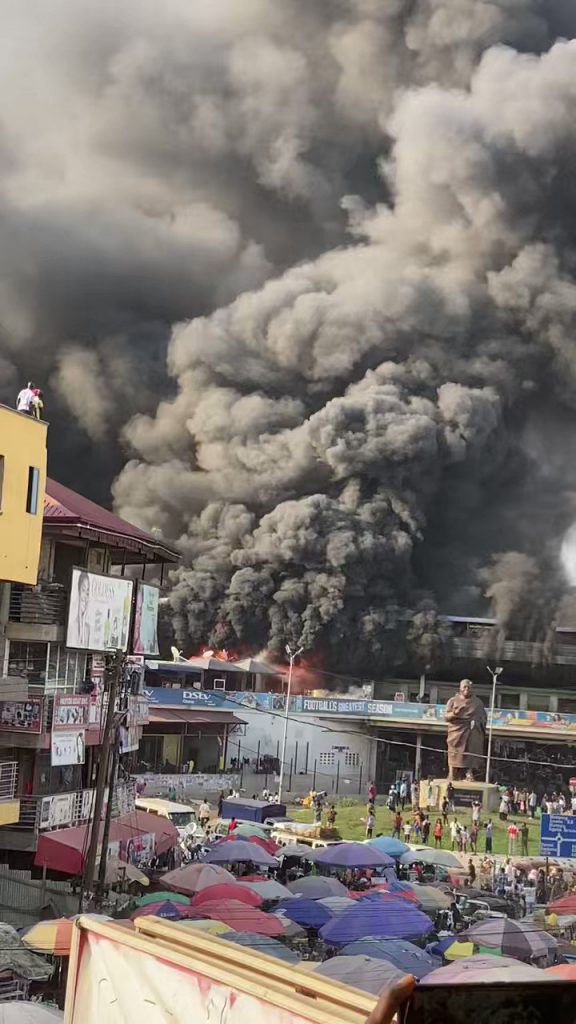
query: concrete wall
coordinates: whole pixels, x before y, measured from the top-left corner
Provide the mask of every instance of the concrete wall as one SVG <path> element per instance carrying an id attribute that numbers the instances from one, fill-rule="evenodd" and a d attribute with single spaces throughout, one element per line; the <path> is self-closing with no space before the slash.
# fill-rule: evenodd
<path id="1" fill-rule="evenodd" d="M 37 580 L 42 528 L 47 456 L 46 444 L 47 424 L 3 406 L 0 408 L 0 579 L 34 585 Z M 27 512 L 27 495 L 30 468 L 38 469 L 38 484 L 35 512 Z"/>
<path id="2" fill-rule="evenodd" d="M 332 791 L 334 779 L 339 778 L 339 792 L 344 795 L 347 784 L 355 794 L 359 783 L 368 781 L 374 775 L 376 758 L 376 744 L 363 723 L 345 722 L 339 723 L 332 719 L 297 716 L 289 718 L 286 750 L 285 773 L 289 772 L 291 764 L 294 779 L 301 774 L 312 775 L 316 766 L 317 788 Z M 254 764 L 258 755 L 281 756 L 284 722 L 284 715 L 242 708 L 237 713 L 246 722 L 245 735 L 232 735 L 229 740 L 227 768 L 234 757 L 247 758 Z"/>

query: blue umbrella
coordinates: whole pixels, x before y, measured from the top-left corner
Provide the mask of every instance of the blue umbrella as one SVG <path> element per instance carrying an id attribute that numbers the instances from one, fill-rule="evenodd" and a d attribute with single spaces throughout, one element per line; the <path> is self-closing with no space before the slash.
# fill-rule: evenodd
<path id="1" fill-rule="evenodd" d="M 292 899 L 281 901 L 276 908 L 276 912 L 280 912 L 293 921 L 305 928 L 310 928 L 319 929 L 329 921 L 333 916 L 330 910 L 316 901 L 302 897 L 295 897 Z"/>
<path id="2" fill-rule="evenodd" d="M 338 946 L 342 946 L 368 936 L 380 938 L 402 938 L 415 939 L 431 931 L 433 927 L 431 919 L 404 900 L 385 899 L 381 896 L 374 896 L 357 902 L 354 906 L 335 917 L 321 928 L 320 934 L 325 941 Z"/>
<path id="3" fill-rule="evenodd" d="M 446 950 L 450 948 L 458 939 L 458 935 L 450 934 L 442 939 L 427 946 L 427 950 L 431 955 L 442 956 Z"/>
<path id="4" fill-rule="evenodd" d="M 291 964 L 296 964 L 300 962 L 300 959 L 296 953 L 282 944 L 277 940 L 271 937 L 249 932 L 241 932 L 229 931 L 218 937 L 234 943 L 277 958 Z"/>
<path id="5" fill-rule="evenodd" d="M 384 891 L 393 894 L 400 894 L 404 892 L 410 893 L 411 897 L 410 902 L 414 905 L 418 906 L 420 901 L 416 897 L 415 888 L 409 883 L 400 881 L 396 878 L 386 882 L 386 887 Z M 380 894 L 380 890 L 376 889 L 372 891 L 369 890 L 361 895 L 360 899 L 371 898 Z M 377 881 L 381 881 L 379 878 Z"/>
<path id="6" fill-rule="evenodd" d="M 398 839 L 394 837 L 386 836 L 379 836 L 367 841 L 367 845 L 371 846 L 380 852 L 394 858 L 399 857 L 403 854 L 409 851 L 409 847 Z"/>
<path id="7" fill-rule="evenodd" d="M 351 843 L 340 843 L 327 847 L 315 856 L 315 864 L 330 867 L 355 868 L 376 868 L 393 866 L 394 862 L 391 857 L 378 851 L 366 843 L 349 842 Z"/>
<path id="8" fill-rule="evenodd" d="M 261 866 L 278 867 L 279 861 L 257 844 L 241 840 L 230 842 L 220 843 L 211 848 L 202 859 L 205 863 L 220 864 L 242 862 L 250 862 Z"/>
<path id="9" fill-rule="evenodd" d="M 343 947 L 340 951 L 340 955 L 365 955 L 375 959 L 381 959 L 385 960 L 404 973 L 411 974 L 419 980 L 432 971 L 442 966 L 442 959 L 426 952 L 407 940 L 401 939 L 382 939 L 370 936 L 351 943 Z"/>

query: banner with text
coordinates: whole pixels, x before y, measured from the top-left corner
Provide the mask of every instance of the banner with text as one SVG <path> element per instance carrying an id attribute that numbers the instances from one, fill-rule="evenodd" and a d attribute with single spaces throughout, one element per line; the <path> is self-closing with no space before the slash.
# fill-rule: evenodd
<path id="1" fill-rule="evenodd" d="M 66 639 L 66 646 L 95 652 L 113 650 L 126 651 L 128 643 L 132 601 L 133 581 L 122 577 L 115 577 L 90 572 L 73 567 L 70 588 L 70 595 Z"/>

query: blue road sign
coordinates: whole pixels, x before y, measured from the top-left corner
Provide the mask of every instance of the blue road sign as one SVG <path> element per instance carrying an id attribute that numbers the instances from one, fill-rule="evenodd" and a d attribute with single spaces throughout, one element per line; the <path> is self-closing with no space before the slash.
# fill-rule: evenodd
<path id="1" fill-rule="evenodd" d="M 540 856 L 576 858 L 576 817 L 568 814 L 561 815 L 557 814 L 541 815 Z"/>

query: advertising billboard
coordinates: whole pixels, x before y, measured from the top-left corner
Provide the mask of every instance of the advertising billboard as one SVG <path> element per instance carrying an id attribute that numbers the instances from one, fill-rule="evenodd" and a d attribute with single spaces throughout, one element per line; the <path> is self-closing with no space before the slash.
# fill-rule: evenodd
<path id="1" fill-rule="evenodd" d="M 77 568 L 73 568 L 71 581 L 66 640 L 67 647 L 93 651 L 127 650 L 130 625 L 133 581 L 122 577 L 109 576 L 90 572 Z"/>
<path id="2" fill-rule="evenodd" d="M 85 734 L 84 730 L 76 730 L 67 732 L 53 732 L 51 738 L 51 766 L 58 766 L 81 765 L 85 763 Z"/>
<path id="3" fill-rule="evenodd" d="M 64 695 L 60 694 L 54 696 L 54 703 L 52 727 L 52 731 L 62 731 L 89 727 L 90 715 L 90 696 L 86 694 L 76 694 Z"/>
<path id="4" fill-rule="evenodd" d="M 37 700 L 15 701 L 0 701 L 0 731 L 25 731 L 38 734 L 42 732 L 42 699 Z"/>
<path id="5" fill-rule="evenodd" d="M 158 636 L 159 588 L 138 580 L 137 586 L 132 649 L 134 654 L 143 655 L 155 655 L 159 654 Z"/>

